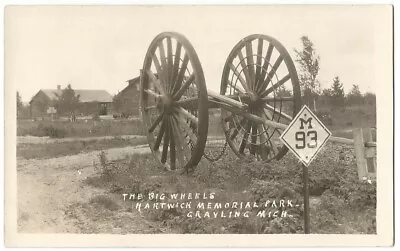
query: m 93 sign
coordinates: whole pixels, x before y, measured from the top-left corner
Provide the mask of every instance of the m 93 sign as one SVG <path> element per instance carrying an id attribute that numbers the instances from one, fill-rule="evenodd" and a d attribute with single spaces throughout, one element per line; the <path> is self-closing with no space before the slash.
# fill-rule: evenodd
<path id="1" fill-rule="evenodd" d="M 306 135 L 305 132 L 299 131 L 301 132 L 296 132 L 295 138 L 296 136 L 296 141 L 298 141 L 303 142 L 295 145 L 296 149 L 303 149 L 306 147 L 313 148 L 317 147 L 317 132 L 315 131 L 308 131 L 307 133 L 307 137 L 311 136 L 310 139 L 313 142 L 308 142 L 306 146 Z"/>
<path id="2" fill-rule="evenodd" d="M 329 131 L 322 123 L 312 112 L 307 106 L 303 106 L 303 107 L 300 111 L 292 121 L 287 128 L 282 134 L 280 138 L 283 143 L 307 166 L 308 166 L 315 157 L 319 151 L 327 141 L 331 134 Z"/>

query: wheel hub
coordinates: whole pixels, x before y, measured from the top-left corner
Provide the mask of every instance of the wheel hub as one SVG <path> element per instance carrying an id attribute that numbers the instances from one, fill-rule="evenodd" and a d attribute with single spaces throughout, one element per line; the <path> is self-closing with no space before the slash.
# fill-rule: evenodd
<path id="1" fill-rule="evenodd" d="M 174 105 L 173 99 L 171 95 L 168 94 L 163 96 L 159 99 L 159 106 L 162 107 L 163 111 L 168 114 L 172 113 L 172 112 Z"/>
<path id="2" fill-rule="evenodd" d="M 255 93 L 251 92 L 249 93 L 248 94 L 249 98 L 248 103 L 249 108 L 252 110 L 261 108 L 263 106 L 263 102 L 260 96 Z"/>

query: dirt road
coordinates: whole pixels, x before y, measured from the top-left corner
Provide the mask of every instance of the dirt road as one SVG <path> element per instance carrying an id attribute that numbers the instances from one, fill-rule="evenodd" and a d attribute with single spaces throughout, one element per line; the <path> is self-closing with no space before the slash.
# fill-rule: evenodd
<path id="1" fill-rule="evenodd" d="M 68 138 L 53 138 L 47 137 L 25 136 L 17 136 L 17 144 L 42 144 L 57 143 L 68 142 L 83 141 L 104 140 L 109 140 L 117 137 L 125 139 L 133 139 L 146 138 L 146 136 L 136 135 L 123 135 L 119 136 L 110 136 L 88 137 L 82 137 L 78 138 L 74 137 Z"/>
<path id="2" fill-rule="evenodd" d="M 94 164 L 99 164 L 99 159 L 98 155 L 100 151 L 93 152 L 42 160 L 31 160 L 17 159 L 18 205 L 18 232 L 45 233 L 79 233 L 82 231 L 77 226 L 77 220 L 66 216 L 66 210 L 70 205 L 82 203 L 89 201 L 92 197 L 102 194 L 106 192 L 101 189 L 86 185 L 83 181 L 90 176 L 95 175 L 95 171 Z M 106 150 L 107 156 L 109 160 L 114 160 L 123 158 L 133 153 L 147 153 L 151 150 L 146 146 L 139 146 L 135 147 L 130 147 L 110 149 Z M 130 215 L 137 220 L 141 219 L 132 215 Z"/>

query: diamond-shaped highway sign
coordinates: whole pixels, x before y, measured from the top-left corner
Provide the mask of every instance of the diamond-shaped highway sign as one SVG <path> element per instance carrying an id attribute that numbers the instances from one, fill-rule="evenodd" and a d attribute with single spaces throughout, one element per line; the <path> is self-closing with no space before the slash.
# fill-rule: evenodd
<path id="1" fill-rule="evenodd" d="M 331 135 L 331 133 L 308 107 L 304 105 L 302 108 L 283 133 L 280 138 L 281 141 L 301 160 L 304 165 L 308 166 L 325 144 Z"/>

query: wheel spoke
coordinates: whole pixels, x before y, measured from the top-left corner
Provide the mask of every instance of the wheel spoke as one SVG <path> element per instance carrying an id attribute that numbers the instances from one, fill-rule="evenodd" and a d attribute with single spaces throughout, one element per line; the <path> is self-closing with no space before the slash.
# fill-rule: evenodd
<path id="1" fill-rule="evenodd" d="M 177 79 L 174 86 L 174 87 L 172 92 L 174 96 L 178 89 L 179 90 L 183 81 L 184 76 L 187 69 L 188 64 L 189 60 L 189 58 L 187 54 L 185 54 L 182 63 L 181 67 L 178 74 Z"/>
<path id="2" fill-rule="evenodd" d="M 180 107 L 179 108 L 175 107 L 174 110 L 178 112 L 178 113 L 182 115 L 193 122 L 195 125 L 197 129 L 198 126 L 198 118 L 186 110 Z"/>
<path id="3" fill-rule="evenodd" d="M 249 72 L 249 68 L 248 70 L 245 60 L 246 61 L 241 50 L 240 52 L 239 50 L 238 55 L 240 62 L 240 64 L 242 68 L 243 73 L 244 73 L 247 85 L 247 87 L 251 88 L 251 80 Z"/>
<path id="4" fill-rule="evenodd" d="M 184 118 L 181 116 L 179 116 L 179 120 L 180 124 L 182 127 L 182 128 L 186 133 L 189 137 L 191 141 L 195 143 L 197 141 L 197 137 L 193 132 L 192 130 L 186 122 Z"/>
<path id="5" fill-rule="evenodd" d="M 164 45 L 162 40 L 161 40 L 158 46 L 160 52 L 161 66 L 163 74 L 164 79 L 164 83 L 168 83 L 168 72 L 167 61 L 165 53 Z"/>
<path id="6" fill-rule="evenodd" d="M 233 133 L 232 134 L 231 133 L 229 137 L 231 141 L 234 140 L 239 133 L 239 129 L 242 127 L 239 128 L 239 125 L 242 126 L 241 124 L 243 123 L 243 124 L 247 121 L 243 118 L 239 124 L 240 125 L 233 124 L 237 127 L 231 128 L 233 129 Z M 235 118 L 232 120 L 235 121 Z"/>
<path id="7" fill-rule="evenodd" d="M 241 94 L 243 94 L 246 92 L 239 87 L 241 86 L 236 86 L 232 84 L 230 80 L 226 80 L 228 81 L 228 85 L 230 86 L 236 91 Z"/>
<path id="8" fill-rule="evenodd" d="M 148 130 L 149 133 L 152 133 L 156 127 L 161 121 L 163 118 L 163 114 L 161 114 L 163 113 L 159 114 L 157 118 L 152 125 Z"/>
<path id="9" fill-rule="evenodd" d="M 176 121 L 176 125 L 177 129 L 181 132 L 180 135 L 184 135 L 186 136 L 182 137 L 183 146 L 186 146 L 187 150 L 186 152 L 190 153 L 191 150 L 187 147 L 189 147 L 190 140 L 191 141 L 195 143 L 197 140 L 196 134 L 195 136 L 192 131 L 192 130 L 189 126 L 184 118 L 178 114 L 174 114 L 173 116 L 175 117 Z M 185 139 L 189 138 L 188 139 L 188 140 Z M 190 136 L 189 134 L 190 132 Z"/>
<path id="10" fill-rule="evenodd" d="M 182 135 L 179 129 L 177 120 L 175 116 L 174 115 L 171 119 L 171 123 L 173 131 L 173 135 L 176 135 L 176 141 L 177 155 L 178 161 L 180 165 L 182 168 L 185 166 L 184 159 L 184 154 L 183 147 L 184 142 L 182 136 Z"/>
<path id="11" fill-rule="evenodd" d="M 265 111 L 263 111 L 264 113 L 267 117 L 267 119 L 272 120 L 273 120 L 273 113 L 271 114 L 272 113 L 268 110 L 266 109 L 262 109 Z M 274 111 L 275 113 L 275 110 Z"/>
<path id="12" fill-rule="evenodd" d="M 238 120 L 235 116 L 232 121 L 233 121 L 233 124 L 237 127 L 235 128 L 239 128 L 239 129 L 245 126 L 247 122 L 248 119 L 243 117 L 240 121 L 236 121 Z"/>
<path id="13" fill-rule="evenodd" d="M 262 84 L 261 83 L 261 87 L 260 91 L 263 92 L 268 86 L 268 85 L 271 81 L 276 72 L 283 60 L 283 59 L 282 55 L 279 55 L 278 59 L 276 61 L 273 66 L 271 70 L 268 74 L 266 78 Z"/>
<path id="14" fill-rule="evenodd" d="M 175 94 L 174 96 L 173 96 L 175 100 L 179 100 L 184 93 L 189 87 L 193 82 L 195 78 L 195 76 L 193 72 L 185 82 Z"/>
<path id="15" fill-rule="evenodd" d="M 274 155 L 278 154 L 279 151 L 276 145 L 271 140 L 272 136 L 270 137 L 268 137 L 269 146 L 270 146 L 272 151 Z"/>
<path id="16" fill-rule="evenodd" d="M 238 78 L 239 80 L 246 92 L 250 92 L 250 90 L 246 82 L 237 70 L 233 64 L 229 64 L 230 68 Z"/>
<path id="17" fill-rule="evenodd" d="M 262 92 L 261 97 L 264 97 L 273 92 L 273 91 L 281 86 L 290 79 L 290 75 L 288 74 L 272 86 L 266 90 Z"/>
<path id="18" fill-rule="evenodd" d="M 193 110 L 197 109 L 198 103 L 198 97 L 190 97 L 192 98 L 188 98 L 176 101 L 175 103 L 176 105 L 188 110 Z"/>
<path id="19" fill-rule="evenodd" d="M 157 78 L 150 69 L 149 71 L 148 69 L 147 73 L 151 80 L 151 81 L 155 87 L 160 93 L 160 94 L 164 96 L 165 95 L 165 91 L 163 86 L 162 86 L 160 82 Z"/>
<path id="20" fill-rule="evenodd" d="M 170 137 L 169 125 L 167 122 L 166 125 L 164 137 L 163 148 L 162 152 L 161 163 L 165 164 L 167 159 L 168 148 Z"/>
<path id="21" fill-rule="evenodd" d="M 260 134 L 260 144 L 262 145 L 266 143 L 267 142 L 267 138 L 265 136 L 265 132 L 266 132 L 262 124 L 258 124 L 258 130 Z"/>
<path id="22" fill-rule="evenodd" d="M 265 130 L 265 127 L 268 125 L 264 124 L 263 126 L 264 126 L 265 131 L 268 137 L 269 145 L 270 145 L 272 150 L 275 156 L 276 154 L 278 151 L 278 150 L 274 143 L 271 141 L 272 135 L 270 137 L 266 128 Z M 264 120 L 268 120 L 267 115 L 266 117 L 265 112 L 264 114 L 262 111 L 261 116 Z"/>
<path id="23" fill-rule="evenodd" d="M 159 147 L 165 131 L 165 121 L 163 118 L 163 123 L 162 121 L 161 127 L 158 133 L 153 149 L 154 151 L 158 151 Z"/>
<path id="24" fill-rule="evenodd" d="M 246 43 L 246 52 L 248 69 L 249 79 L 250 83 L 249 83 L 252 90 L 255 90 L 255 77 L 254 64 L 252 47 L 252 43 L 250 40 L 249 43 Z"/>
<path id="25" fill-rule="evenodd" d="M 251 140 L 250 153 L 253 155 L 255 155 L 256 150 L 257 136 L 257 124 L 255 123 L 253 123 L 251 131 L 252 135 Z"/>
<path id="26" fill-rule="evenodd" d="M 156 55 L 154 55 L 156 54 L 152 55 L 152 60 L 156 69 L 158 76 L 158 78 L 164 82 L 165 84 L 165 79 L 163 75 L 164 74 L 159 61 Z"/>
<path id="27" fill-rule="evenodd" d="M 157 108 L 157 106 L 153 105 L 154 106 L 145 107 L 144 109 L 146 112 L 150 110 L 156 110 Z"/>
<path id="28" fill-rule="evenodd" d="M 281 111 L 280 113 L 279 111 L 280 116 L 288 120 L 288 121 L 292 121 L 293 118 L 289 115 Z M 264 104 L 264 108 L 271 111 L 275 112 L 275 111 L 274 107 L 270 106 L 272 105 Z"/>
<path id="29" fill-rule="evenodd" d="M 172 84 L 172 79 L 173 61 L 172 44 L 171 38 L 169 37 L 167 37 L 167 54 L 168 74 L 168 79 L 167 92 L 170 93 Z"/>
<path id="30" fill-rule="evenodd" d="M 233 128 L 233 132 L 230 136 L 230 140 L 234 140 L 235 139 L 239 132 L 239 130 L 237 128 Z"/>
<path id="31" fill-rule="evenodd" d="M 250 122 L 249 120 L 247 123 L 246 131 L 241 142 L 239 150 L 239 153 L 243 154 L 244 150 L 246 146 L 247 142 L 250 132 L 252 124 L 251 120 Z"/>
<path id="32" fill-rule="evenodd" d="M 178 42 L 176 47 L 174 63 L 173 70 L 172 80 L 171 82 L 172 86 L 170 94 L 172 95 L 174 93 L 177 83 L 176 83 L 178 72 L 179 74 L 179 69 L 180 57 L 182 45 Z"/>
<path id="33" fill-rule="evenodd" d="M 176 168 L 176 152 L 175 137 L 173 131 L 172 118 L 169 118 L 169 124 L 170 136 L 170 162 L 171 170 L 175 170 Z"/>
<path id="34" fill-rule="evenodd" d="M 269 43 L 266 56 L 264 60 L 263 66 L 262 73 L 259 79 L 260 84 L 259 85 L 259 89 L 257 89 L 257 92 L 260 92 L 262 89 L 262 83 L 264 82 L 266 73 L 268 72 L 269 64 L 274 47 L 273 47 L 272 43 Z"/>
<path id="35" fill-rule="evenodd" d="M 258 130 L 260 133 L 260 143 L 259 154 L 261 157 L 262 159 L 265 155 L 264 156 L 265 152 L 268 157 L 269 151 L 269 149 L 264 145 L 266 144 L 268 140 L 266 136 L 264 135 L 267 133 L 264 128 L 263 125 L 259 124 L 258 126 Z"/>
<path id="36" fill-rule="evenodd" d="M 151 96 L 152 96 L 157 99 L 158 98 L 162 97 L 161 96 L 161 95 L 156 93 L 153 91 L 149 89 L 147 89 L 143 91 L 145 92 Z"/>
<path id="37" fill-rule="evenodd" d="M 235 114 L 231 113 L 230 115 L 223 119 L 223 120 L 225 123 L 228 122 L 233 118 L 234 118 Z"/>
<path id="38" fill-rule="evenodd" d="M 257 57 L 256 69 L 255 82 L 254 89 L 257 90 L 258 90 L 258 88 L 261 71 L 262 52 L 263 50 L 263 41 L 262 39 L 258 39 Z"/>
<path id="39" fill-rule="evenodd" d="M 269 110 L 265 109 L 263 109 L 264 111 L 264 113 L 267 117 L 267 119 L 272 120 L 272 119 L 274 116 Z M 278 132 L 279 135 L 281 135 L 281 129 L 279 128 L 274 128 L 274 130 Z M 277 114 L 281 114 L 276 116 L 280 116 L 277 118 L 284 118 L 282 114 L 282 113 L 285 114 L 281 111 L 281 112 Z M 290 119 L 289 122 L 291 121 Z"/>
<path id="40" fill-rule="evenodd" d="M 267 139 L 269 150 L 272 150 L 268 152 L 270 152 L 272 156 L 276 155 L 279 151 L 275 145 L 271 140 L 271 136 L 270 138 L 268 132 L 266 132 L 268 138 Z"/>

